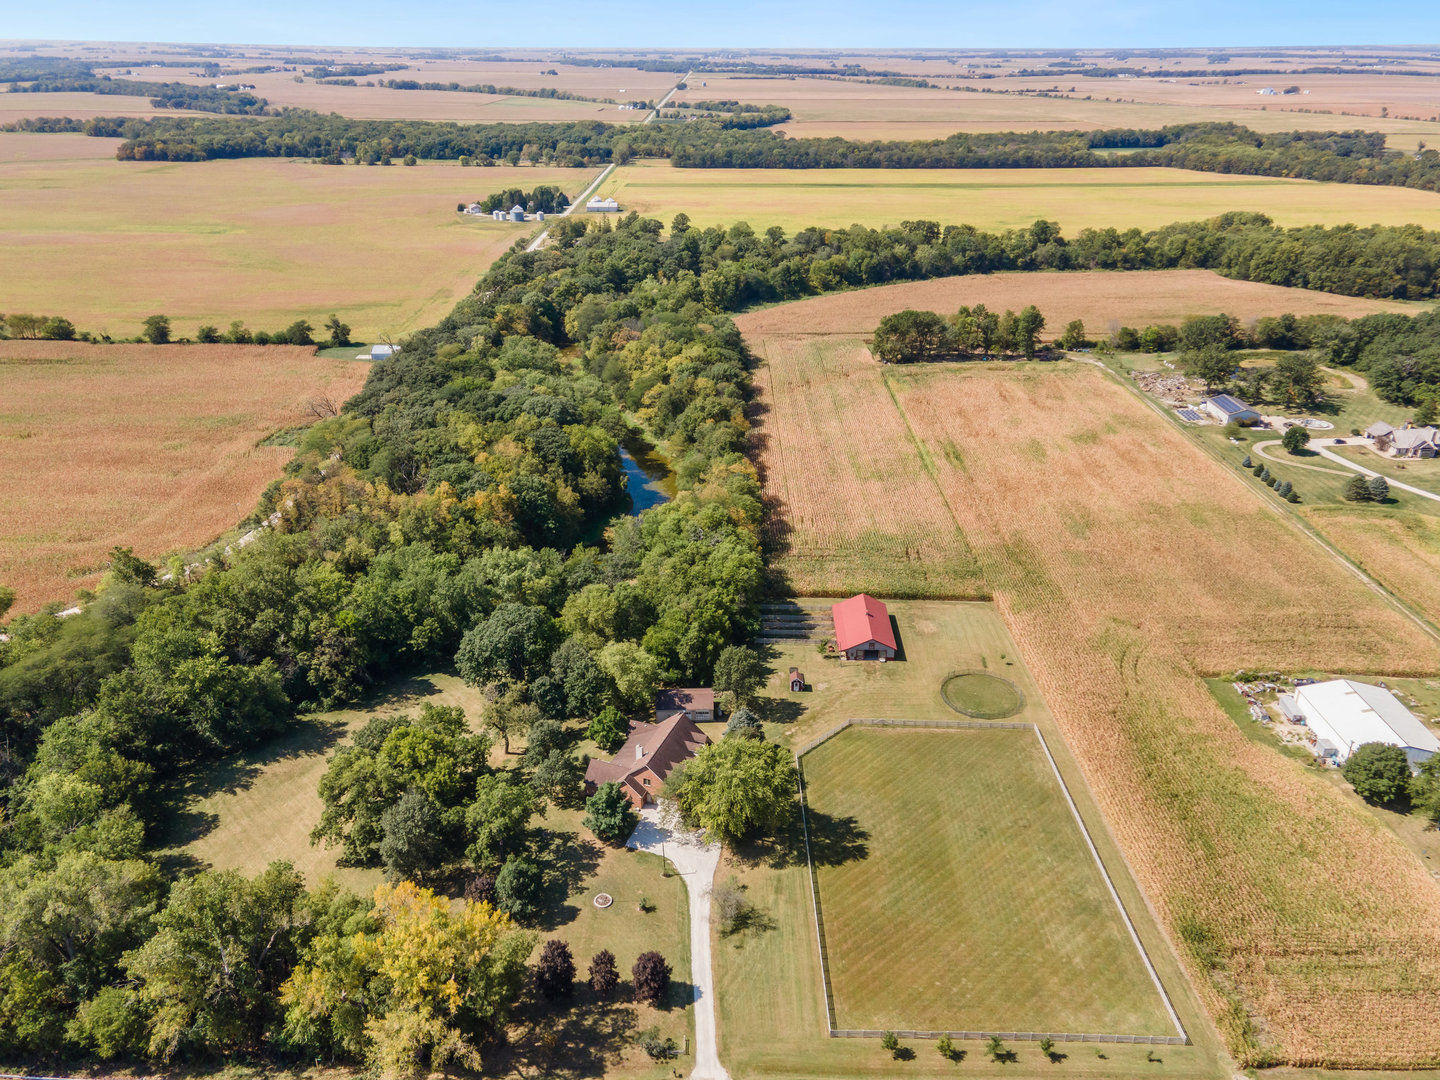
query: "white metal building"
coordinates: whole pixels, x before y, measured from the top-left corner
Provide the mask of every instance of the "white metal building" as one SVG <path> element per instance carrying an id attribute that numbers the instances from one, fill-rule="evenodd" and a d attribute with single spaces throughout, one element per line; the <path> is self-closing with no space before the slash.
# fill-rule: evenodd
<path id="1" fill-rule="evenodd" d="M 1294 694 L 1295 705 L 1317 737 L 1316 751 L 1318 755 L 1342 765 L 1354 749 L 1366 743 L 1379 742 L 1404 748 L 1413 767 L 1440 751 L 1440 739 L 1386 688 L 1340 679 L 1299 687 Z"/>

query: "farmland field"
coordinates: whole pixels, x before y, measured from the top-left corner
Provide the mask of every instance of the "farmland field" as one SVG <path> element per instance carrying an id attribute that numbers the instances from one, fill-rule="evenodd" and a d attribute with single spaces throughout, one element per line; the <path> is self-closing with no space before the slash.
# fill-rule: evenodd
<path id="1" fill-rule="evenodd" d="M 1412 224 L 1440 228 L 1440 194 L 1396 187 L 1372 187 L 1160 168 L 930 170 L 926 169 L 681 169 L 662 162 L 647 161 L 617 169 L 599 191 L 616 197 L 624 208 L 666 220 L 683 210 L 698 227 L 746 221 L 759 232 L 777 224 L 790 231 L 806 226 L 895 225 L 903 220 L 924 219 L 994 229 L 1025 227 L 1039 218 L 1057 221 L 1069 236 L 1087 227 L 1149 228 L 1241 210 L 1266 213 L 1279 225 Z"/>
<path id="2" fill-rule="evenodd" d="M 1200 1014 L 1200 1006 L 1136 886 L 1015 643 L 993 606 L 983 602 L 895 601 L 889 605 L 906 659 L 891 664 L 851 663 L 817 657 L 814 639 L 796 638 L 771 645 L 771 675 L 757 709 L 766 719 L 766 736 L 796 749 L 852 718 L 885 716 L 921 720 L 959 720 L 942 696 L 940 689 L 951 672 L 972 669 L 1001 673 L 1024 693 L 1024 707 L 1013 719 L 1039 726 L 1139 935 L 1195 1044 L 1159 1048 L 1166 1076 L 1215 1076 L 1216 1043 Z M 764 929 L 730 937 L 716 933 L 715 957 L 722 1058 L 734 1076 L 838 1078 L 908 1075 L 935 1077 L 953 1074 L 957 1066 L 935 1055 L 932 1043 L 912 1042 L 917 1058 L 898 1063 L 873 1040 L 828 1039 L 803 839 L 797 814 L 794 827 L 772 843 L 737 847 L 716 877 L 721 881 L 733 873 L 762 914 Z M 827 827 L 815 846 L 817 861 L 838 872 L 888 866 L 874 821 L 851 830 L 844 821 L 816 822 Z M 1086 1048 L 1064 1046 L 1065 1070 L 1095 1077 L 1115 1077 L 1157 1068 L 1143 1046 L 1108 1046 L 1102 1059 Z M 896 934 L 935 934 L 968 900 L 946 901 L 937 917 L 897 920 L 881 915 L 876 925 L 894 928 Z M 1031 1043 L 1017 1043 L 1018 1058 L 1005 1072 L 1029 1078 L 1053 1073 L 1054 1067 Z M 985 943 L 966 939 L 944 946 L 956 978 L 980 981 L 987 974 L 959 958 Z M 979 1043 L 970 1043 L 963 1068 L 990 1068 Z M 809 689 L 791 693 L 785 673 L 791 665 L 803 669 Z M 1099 1003 L 1030 1001 L 1031 1007 L 1094 1009 Z M 873 1007 L 880 1007 L 879 980 L 858 989 Z M 828 611 L 829 599 L 810 598 L 799 602 L 808 609 Z M 1014 817 L 1040 829 L 1041 814 L 1027 811 Z M 961 872 L 980 879 L 979 860 L 965 862 Z M 1044 971 L 1023 971 L 1020 981 L 1045 980 Z M 825 920 L 844 916 L 825 905 Z M 927 959 L 928 976 L 941 967 Z M 994 758 L 998 776 L 1004 758 Z"/>
<path id="3" fill-rule="evenodd" d="M 1140 328 L 1155 323 L 1178 323 L 1191 315 L 1231 314 L 1243 322 L 1280 313 L 1337 315 L 1348 319 L 1379 312 L 1421 313 L 1431 306 L 1425 303 L 1366 299 L 1230 279 L 1208 270 L 1159 270 L 1145 271 L 1006 272 L 948 277 L 901 283 L 815 297 L 793 304 L 747 313 L 740 320 L 747 334 L 761 340 L 772 333 L 869 337 L 882 317 L 910 307 L 950 315 L 962 305 L 984 304 L 993 311 L 1017 310 L 1034 303 L 1046 317 L 1048 335 L 1057 335 L 1070 320 L 1080 318 L 1094 335 L 1122 325 Z"/>
<path id="4" fill-rule="evenodd" d="M 302 317 L 318 327 L 332 311 L 350 325 L 358 341 L 399 335 L 430 324 L 452 308 L 496 257 L 537 226 L 456 214 L 456 204 L 506 188 L 552 184 L 575 197 L 594 175 L 588 170 L 501 167 L 463 170 L 456 164 L 395 167 L 330 166 L 271 158 L 188 163 L 138 163 L 113 160 L 115 142 L 80 135 L 0 134 L 0 187 L 7 203 L 0 234 L 9 256 L 0 269 L 0 290 L 8 310 L 63 314 L 84 330 L 126 337 L 138 333 L 142 319 L 158 311 L 173 318 L 176 336 L 191 336 L 202 322 L 224 327 L 239 318 L 253 329 L 277 330 Z"/>
<path id="5" fill-rule="evenodd" d="M 1298 763 L 1247 740 L 1217 705 L 1197 676 L 1248 668 L 1426 675 L 1440 669 L 1440 651 L 1432 638 L 1259 500 L 1237 476 L 1203 454 L 1169 423 L 1094 367 L 1075 364 L 886 368 L 880 392 L 858 407 L 866 419 L 892 404 L 914 443 L 904 471 L 925 470 L 949 508 L 1131 865 L 1189 965 L 1230 1047 L 1242 1059 L 1379 1067 L 1429 1062 L 1440 1047 L 1422 1019 L 1440 1006 L 1440 894 L 1416 859 L 1385 829 Z M 870 363 L 851 340 L 821 342 L 854 381 Z M 755 343 L 773 368 L 814 361 L 793 338 L 769 355 L 769 339 Z M 760 436 L 787 419 L 787 402 L 776 396 L 761 417 Z M 831 455 L 786 466 L 796 472 L 844 469 Z M 1383 1034 L 1359 1020 L 1378 1011 L 1394 1019 Z"/>
<path id="6" fill-rule="evenodd" d="M 782 553 L 780 571 L 785 589 L 803 595 L 833 595 L 863 590 L 887 596 L 976 597 L 986 595 L 975 560 L 909 440 L 902 417 L 887 398 L 880 371 L 857 341 L 834 351 L 814 341 L 799 339 L 768 343 L 779 355 L 756 376 L 759 409 L 772 411 L 760 432 L 766 496 L 772 510 L 766 521 L 771 552 Z M 818 461 L 844 462 L 845 468 L 816 468 Z"/>
<path id="7" fill-rule="evenodd" d="M 837 1027 L 1091 1032 L 1166 1035 L 1177 1034 L 1066 803 L 1033 730 L 933 731 L 852 727 L 802 757 L 815 844 L 822 852 L 835 845 L 834 837 L 855 830 L 864 834 L 865 857 L 822 861 L 817 869 Z M 899 934 L 875 932 L 893 920 Z"/>
<path id="8" fill-rule="evenodd" d="M 685 91 L 678 100 L 723 98 L 789 107 L 795 118 L 781 129 L 794 137 L 840 137 L 859 140 L 943 138 L 956 132 L 983 132 L 1154 128 L 1196 122 L 1233 122 L 1261 132 L 1363 128 L 1388 134 L 1392 146 L 1413 149 L 1416 141 L 1440 137 L 1435 91 L 1440 79 L 1339 76 L 1306 78 L 1300 81 L 1315 88 L 1310 95 L 1264 98 L 1254 92 L 1267 81 L 1258 76 L 1224 85 L 1196 85 L 1161 79 L 1125 80 L 1063 76 L 1056 78 L 995 78 L 978 85 L 972 80 L 954 78 L 953 67 L 924 75 L 941 88 L 890 86 L 835 79 L 705 75 L 706 88 Z M 1397 111 L 1395 116 L 1379 116 L 1385 106 Z"/>
<path id="9" fill-rule="evenodd" d="M 0 341 L 0 560 L 0 581 L 18 591 L 17 611 L 30 611 L 95 583 L 113 546 L 133 546 L 139 556 L 151 559 L 205 545 L 252 511 L 262 491 L 294 454 L 294 447 L 260 445 L 272 432 L 307 422 L 306 401 L 323 395 L 342 403 L 362 386 L 369 366 L 352 360 L 322 358 L 302 347 L 93 345 L 58 342 Z"/>

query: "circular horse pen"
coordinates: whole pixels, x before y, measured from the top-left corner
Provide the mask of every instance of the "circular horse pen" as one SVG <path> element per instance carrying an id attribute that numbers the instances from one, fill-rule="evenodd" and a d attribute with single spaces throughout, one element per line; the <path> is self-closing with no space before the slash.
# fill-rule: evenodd
<path id="1" fill-rule="evenodd" d="M 975 719 L 998 720 L 1015 715 L 1024 707 L 1025 699 L 1019 687 L 1009 680 L 986 671 L 975 670 L 958 672 L 947 677 L 942 686 L 942 695 L 947 705 L 961 714 Z"/>

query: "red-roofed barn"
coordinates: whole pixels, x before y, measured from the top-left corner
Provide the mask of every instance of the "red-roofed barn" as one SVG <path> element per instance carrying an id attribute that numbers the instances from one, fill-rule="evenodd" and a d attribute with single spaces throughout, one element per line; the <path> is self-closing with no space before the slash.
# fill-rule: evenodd
<path id="1" fill-rule="evenodd" d="M 859 594 L 831 606 L 837 648 L 848 660 L 893 659 L 898 651 L 886 604 L 866 594 Z"/>

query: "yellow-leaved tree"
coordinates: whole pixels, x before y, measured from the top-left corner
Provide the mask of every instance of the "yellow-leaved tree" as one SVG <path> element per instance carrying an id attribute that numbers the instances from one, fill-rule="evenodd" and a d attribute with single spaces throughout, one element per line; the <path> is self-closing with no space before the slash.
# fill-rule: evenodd
<path id="1" fill-rule="evenodd" d="M 485 903 L 453 903 L 409 882 L 377 887 L 373 913 L 316 939 L 282 991 L 288 1036 L 296 1042 L 343 1057 L 366 1060 L 384 1080 L 416 1076 L 452 1062 L 474 1069 L 480 1064 L 473 1034 L 490 1030 L 503 1021 L 520 992 L 534 935 L 516 928 L 509 918 Z"/>

